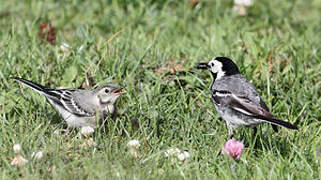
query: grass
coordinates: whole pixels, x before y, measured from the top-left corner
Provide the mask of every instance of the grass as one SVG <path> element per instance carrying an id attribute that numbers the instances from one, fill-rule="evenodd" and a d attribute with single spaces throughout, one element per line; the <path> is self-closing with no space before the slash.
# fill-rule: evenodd
<path id="1" fill-rule="evenodd" d="M 1 118 L 0 153 L 0 179 L 189 179 L 321 179 L 320 158 L 321 139 L 320 135 L 321 55 L 320 17 L 321 4 L 319 0 L 309 1 L 273 1 L 263 0 L 254 2 L 254 6 L 248 8 L 247 16 L 240 16 L 232 10 L 233 1 L 204 1 L 194 4 L 189 1 L 115 1 L 56 1 L 50 0 L 44 1 L 26 0 L 24 1 L 1 1 L 0 12 L 0 112 Z M 276 134 L 268 124 L 260 125 L 258 137 L 253 137 L 251 129 L 242 128 L 236 131 L 236 139 L 244 141 L 245 150 L 240 160 L 236 161 L 222 156 L 216 156 L 227 139 L 227 130 L 224 122 L 219 119 L 210 98 L 208 88 L 212 80 L 210 74 L 193 69 L 195 62 L 206 61 L 215 56 L 228 56 L 238 64 L 242 72 L 257 88 L 273 113 L 278 117 L 298 125 L 300 131 L 293 131 L 283 128 Z M 108 128 L 101 128 L 95 132 L 93 138 L 95 146 L 82 145 L 89 140 L 81 136 L 76 129 L 69 138 L 53 132 L 65 129 L 65 124 L 55 110 L 47 103 L 43 97 L 11 80 L 15 76 L 22 77 L 53 88 L 60 87 L 79 88 L 88 79 L 93 79 L 93 86 L 109 82 L 126 86 L 127 94 L 118 101 L 119 112 L 125 115 L 108 121 Z M 56 29 L 57 34 L 56 45 L 52 45 L 41 39 L 38 34 L 40 24 L 48 20 Z M 164 157 L 163 152 L 172 147 L 190 151 L 191 158 L 183 162 Z M 13 145 L 18 143 L 22 145 L 21 155 L 30 161 L 21 167 L 15 167 L 10 164 L 14 156 Z M 126 145 L 132 139 L 140 140 L 139 158 L 132 158 Z M 44 151 L 44 159 L 36 160 L 31 158 L 31 152 Z M 65 42 L 71 47 L 64 53 L 59 46 Z M 94 88 L 88 84 L 84 87 Z"/>

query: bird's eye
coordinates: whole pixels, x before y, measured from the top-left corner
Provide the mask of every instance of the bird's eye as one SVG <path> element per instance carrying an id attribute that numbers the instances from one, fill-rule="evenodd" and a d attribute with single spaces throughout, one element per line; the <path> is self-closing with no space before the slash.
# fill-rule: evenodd
<path id="1" fill-rule="evenodd" d="M 109 89 L 105 89 L 105 93 L 109 93 L 111 91 Z"/>
<path id="2" fill-rule="evenodd" d="M 213 61 L 212 63 L 211 61 L 210 66 L 213 67 L 214 65 Z"/>

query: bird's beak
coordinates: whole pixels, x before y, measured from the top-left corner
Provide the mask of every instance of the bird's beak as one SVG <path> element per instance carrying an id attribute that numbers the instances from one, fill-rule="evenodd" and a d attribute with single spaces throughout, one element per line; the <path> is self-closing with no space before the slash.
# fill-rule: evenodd
<path id="1" fill-rule="evenodd" d="M 115 88 L 115 90 L 113 92 L 113 94 L 124 94 L 127 92 L 121 92 L 122 89 L 124 89 L 124 87 L 119 87 Z"/>
<path id="2" fill-rule="evenodd" d="M 197 63 L 195 66 L 195 68 L 200 69 L 208 69 L 209 67 L 208 63 Z"/>

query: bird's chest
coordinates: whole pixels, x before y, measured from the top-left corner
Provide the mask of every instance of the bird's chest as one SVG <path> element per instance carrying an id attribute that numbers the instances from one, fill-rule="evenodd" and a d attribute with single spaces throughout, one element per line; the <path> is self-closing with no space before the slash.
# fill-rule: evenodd
<path id="1" fill-rule="evenodd" d="M 226 91 L 218 91 L 214 89 L 213 91 L 212 89 L 212 98 L 213 102 L 216 106 L 221 107 L 227 106 L 231 102 L 230 93 Z"/>
<path id="2" fill-rule="evenodd" d="M 230 108 L 231 100 L 231 96 L 230 92 L 224 91 L 217 91 L 213 90 L 212 93 L 212 98 L 216 109 L 220 116 L 225 120 L 228 125 L 235 128 L 246 124 L 241 114 L 236 112 L 232 109 Z"/>
<path id="3" fill-rule="evenodd" d="M 218 106 L 214 103 L 216 109 L 221 118 L 230 126 L 234 128 L 235 128 L 239 127 L 243 125 L 247 125 L 247 123 L 242 117 L 242 116 L 237 113 L 234 113 L 230 108 L 223 106 Z"/>
<path id="4" fill-rule="evenodd" d="M 116 109 L 114 105 L 108 105 L 106 109 L 107 109 L 107 113 L 112 114 L 116 111 Z"/>
<path id="5" fill-rule="evenodd" d="M 117 109 L 116 106 L 112 105 L 108 105 L 101 111 L 99 112 L 101 112 L 100 116 L 104 118 L 102 119 L 104 119 L 109 116 L 112 117 L 117 113 Z"/>

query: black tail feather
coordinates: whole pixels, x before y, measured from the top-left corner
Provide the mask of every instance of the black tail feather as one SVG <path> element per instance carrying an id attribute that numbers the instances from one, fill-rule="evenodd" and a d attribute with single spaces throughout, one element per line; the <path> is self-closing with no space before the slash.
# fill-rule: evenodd
<path id="1" fill-rule="evenodd" d="M 285 127 L 291 129 L 298 130 L 297 126 L 292 124 L 291 123 L 276 119 L 268 118 L 261 116 L 256 118 L 261 119 L 267 121 L 265 122 L 271 123 L 274 130 L 276 129 L 276 130 L 278 129 L 274 126 L 272 125 L 276 125 Z"/>
<path id="2" fill-rule="evenodd" d="M 273 124 L 278 125 L 291 129 L 298 130 L 297 126 L 294 125 L 290 123 L 276 119 L 270 119 L 267 121 Z"/>
<path id="3" fill-rule="evenodd" d="M 49 89 L 41 85 L 25 79 L 16 77 L 14 78 L 12 79 L 16 81 L 17 81 L 37 91 L 42 94 Z"/>

